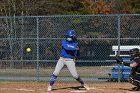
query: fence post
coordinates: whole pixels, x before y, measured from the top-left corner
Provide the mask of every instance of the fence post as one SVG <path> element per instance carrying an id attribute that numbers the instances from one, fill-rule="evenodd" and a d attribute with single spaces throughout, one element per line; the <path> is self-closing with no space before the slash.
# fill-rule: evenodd
<path id="1" fill-rule="evenodd" d="M 36 71 L 37 75 L 37 81 L 39 81 L 39 21 L 38 17 L 36 18 L 37 24 L 37 73 Z"/>
<path id="2" fill-rule="evenodd" d="M 120 55 L 120 37 L 121 39 L 120 34 L 121 36 L 120 31 L 120 15 L 118 15 L 118 51 L 117 55 Z M 120 82 L 120 64 L 118 64 L 118 82 Z"/>

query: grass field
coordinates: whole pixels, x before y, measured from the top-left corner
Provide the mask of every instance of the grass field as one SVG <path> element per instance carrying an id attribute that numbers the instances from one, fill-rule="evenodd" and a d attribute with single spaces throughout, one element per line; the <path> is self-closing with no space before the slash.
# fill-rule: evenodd
<path id="1" fill-rule="evenodd" d="M 111 72 L 112 67 L 103 66 L 99 66 L 93 67 L 81 66 L 83 67 L 77 67 L 77 71 L 80 75 L 82 77 L 94 77 L 94 78 L 98 77 L 102 78 L 106 78 L 110 77 L 108 75 L 108 73 L 112 73 Z M 5 69 L 0 69 L 0 75 L 3 76 L 10 76 L 8 75 L 13 76 L 36 76 L 37 71 L 38 70 L 34 68 L 30 69 L 32 68 L 26 69 L 28 68 L 24 69 L 25 68 L 19 69 L 11 68 L 7 68 Z M 46 68 L 40 68 L 39 71 L 39 75 L 42 76 L 49 76 L 53 73 L 54 69 L 54 67 L 48 67 Z M 64 67 L 61 71 L 59 75 L 60 76 L 71 76 L 71 75 L 67 68 Z"/>

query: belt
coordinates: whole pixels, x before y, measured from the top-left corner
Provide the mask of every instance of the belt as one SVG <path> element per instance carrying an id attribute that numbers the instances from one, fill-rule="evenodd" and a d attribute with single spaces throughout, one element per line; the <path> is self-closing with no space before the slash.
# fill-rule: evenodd
<path id="1" fill-rule="evenodd" d="M 76 59 L 74 58 L 68 58 L 62 57 L 60 58 L 67 59 Z"/>

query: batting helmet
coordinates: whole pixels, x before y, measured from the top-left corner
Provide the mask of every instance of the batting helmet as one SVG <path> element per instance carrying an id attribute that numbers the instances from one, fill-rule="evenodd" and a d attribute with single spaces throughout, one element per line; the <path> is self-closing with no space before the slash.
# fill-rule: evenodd
<path id="1" fill-rule="evenodd" d="M 68 30 L 67 34 L 66 35 L 66 36 L 71 37 L 75 37 L 76 35 L 76 34 L 75 30 Z"/>
<path id="2" fill-rule="evenodd" d="M 76 37 L 76 33 L 75 30 L 68 30 L 67 35 L 66 33 L 66 38 L 68 41 L 73 42 L 77 41 Z"/>

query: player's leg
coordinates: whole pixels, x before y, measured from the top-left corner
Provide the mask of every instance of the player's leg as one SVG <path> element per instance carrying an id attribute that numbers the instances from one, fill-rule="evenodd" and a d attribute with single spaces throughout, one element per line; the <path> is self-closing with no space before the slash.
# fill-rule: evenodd
<path id="1" fill-rule="evenodd" d="M 84 84 L 83 80 L 79 77 L 79 73 L 78 75 L 75 65 L 75 61 L 74 63 L 73 59 L 68 59 L 64 61 L 66 62 L 65 63 L 72 76 L 79 82 L 82 84 Z"/>
<path id="2" fill-rule="evenodd" d="M 77 72 L 75 65 L 75 63 L 73 59 L 69 59 L 65 61 L 65 63 L 68 69 L 72 75 L 81 85 L 81 87 L 88 89 L 90 89 L 88 87 L 80 77 L 78 73 Z"/>
<path id="3" fill-rule="evenodd" d="M 53 87 L 55 80 L 56 82 L 57 77 L 59 74 L 64 65 L 63 60 L 63 58 L 60 58 L 57 63 L 54 71 L 52 75 L 51 74 L 50 84 L 48 88 L 48 91 L 51 91 L 52 89 L 52 85 Z"/>
<path id="4" fill-rule="evenodd" d="M 53 86 L 55 81 L 57 78 L 57 76 L 53 74 L 51 76 L 50 83 L 48 87 L 48 91 L 51 91 L 52 90 L 52 86 Z"/>
<path id="5" fill-rule="evenodd" d="M 132 88 L 132 90 L 139 91 L 140 89 L 140 74 L 133 74 L 135 75 L 130 75 L 129 80 L 130 83 L 136 86 L 137 87 Z"/>

